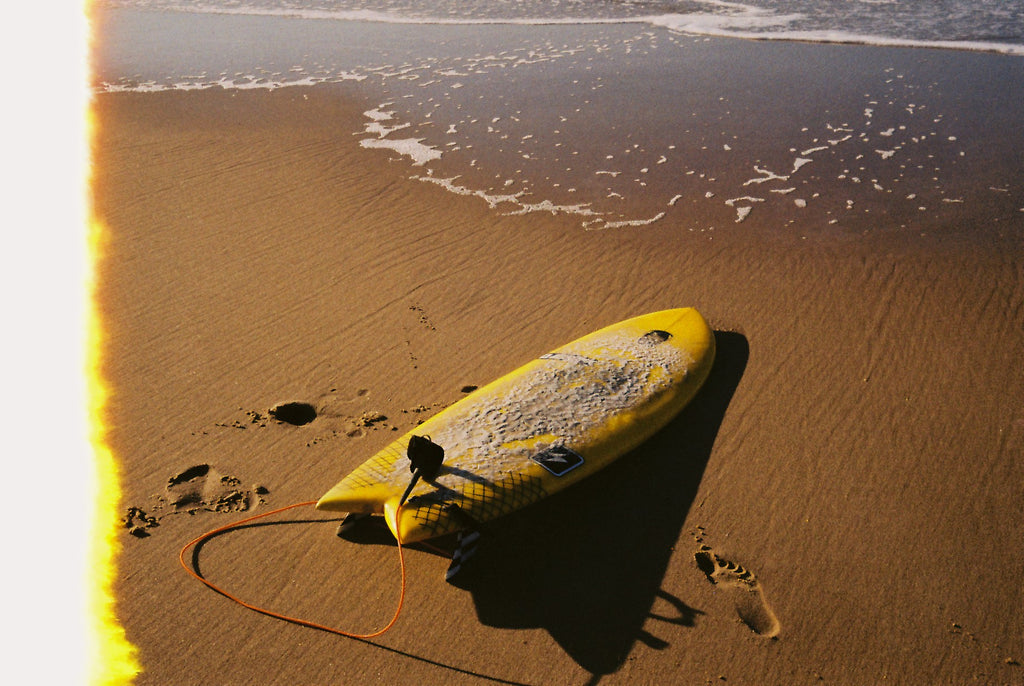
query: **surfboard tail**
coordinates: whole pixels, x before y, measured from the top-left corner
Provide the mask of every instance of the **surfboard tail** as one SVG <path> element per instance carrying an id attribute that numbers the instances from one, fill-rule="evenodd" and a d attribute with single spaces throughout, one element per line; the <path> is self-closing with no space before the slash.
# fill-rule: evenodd
<path id="1" fill-rule="evenodd" d="M 400 497 L 392 497 L 385 502 L 383 508 L 385 521 L 394 536 L 405 544 L 420 541 L 431 537 L 430 529 L 424 527 L 417 517 L 417 513 L 420 508 L 410 507 L 400 509 Z"/>
<path id="2" fill-rule="evenodd" d="M 400 533 L 408 533 L 404 529 L 408 528 L 403 526 L 401 532 L 398 520 L 400 498 L 395 497 L 384 503 L 383 510 L 385 522 L 393 535 L 404 543 L 409 542 L 407 536 L 400 536 Z"/>
<path id="3" fill-rule="evenodd" d="M 393 495 L 392 489 L 381 486 L 371 486 L 355 489 L 342 482 L 335 486 L 320 498 L 315 507 L 318 510 L 356 513 L 379 514 L 384 512 L 384 502 Z"/>
<path id="4" fill-rule="evenodd" d="M 465 522 L 439 503 L 421 504 L 406 504 L 399 509 L 400 497 L 396 496 L 386 500 L 383 505 L 384 518 L 391 532 L 405 544 L 426 540 L 458 531 L 466 527 Z"/>

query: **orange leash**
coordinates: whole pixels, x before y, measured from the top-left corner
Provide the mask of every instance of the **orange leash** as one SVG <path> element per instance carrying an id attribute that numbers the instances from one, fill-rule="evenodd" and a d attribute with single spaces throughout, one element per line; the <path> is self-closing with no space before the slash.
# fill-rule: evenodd
<path id="1" fill-rule="evenodd" d="M 179 552 L 179 562 L 190 575 L 211 589 L 223 595 L 229 599 L 250 610 L 275 618 L 350 638 L 367 639 L 378 637 L 392 628 L 396 622 L 403 607 L 406 590 L 406 567 L 401 539 L 396 535 L 401 572 L 401 589 L 398 604 L 394 614 L 389 623 L 383 629 L 367 634 L 361 634 L 345 631 L 307 620 L 290 616 L 257 606 L 241 599 L 207 580 L 185 561 L 185 554 L 191 548 L 222 532 L 241 526 L 253 521 L 280 513 L 295 508 L 313 505 L 318 501 L 307 501 L 293 504 L 249 517 L 207 532 L 187 543 Z"/>

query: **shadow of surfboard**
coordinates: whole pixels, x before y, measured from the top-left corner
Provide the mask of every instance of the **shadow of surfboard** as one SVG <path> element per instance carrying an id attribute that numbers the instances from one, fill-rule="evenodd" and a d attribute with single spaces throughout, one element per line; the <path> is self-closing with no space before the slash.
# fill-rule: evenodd
<path id="1" fill-rule="evenodd" d="M 480 622 L 499 628 L 543 628 L 574 661 L 597 677 L 618 671 L 638 640 L 658 649 L 669 646 L 666 641 L 643 630 L 658 597 L 671 609 L 671 616 L 657 615 L 658 620 L 693 627 L 700 612 L 660 589 L 672 552 L 695 497 L 722 420 L 750 357 L 748 342 L 742 334 L 716 331 L 716 361 L 701 391 L 669 425 L 630 454 L 567 490 L 488 526 L 483 544 L 456 584 L 472 594 Z"/>

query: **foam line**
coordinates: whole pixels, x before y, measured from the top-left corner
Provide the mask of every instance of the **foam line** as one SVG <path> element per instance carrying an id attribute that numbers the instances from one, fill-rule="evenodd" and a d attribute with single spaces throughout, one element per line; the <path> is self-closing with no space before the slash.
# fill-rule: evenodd
<path id="1" fill-rule="evenodd" d="M 432 160 L 438 159 L 443 155 L 440 150 L 423 144 L 421 139 L 408 138 L 395 140 L 389 139 L 366 139 L 360 140 L 361 147 L 375 149 L 390 149 L 400 154 L 412 158 L 414 166 L 421 166 Z"/>
<path id="2" fill-rule="evenodd" d="M 628 227 L 637 227 L 649 225 L 659 221 L 666 216 L 666 212 L 661 212 L 653 217 L 646 219 L 623 220 L 617 221 L 605 221 L 599 226 L 591 227 L 588 225 L 586 230 L 600 230 L 621 228 Z"/>

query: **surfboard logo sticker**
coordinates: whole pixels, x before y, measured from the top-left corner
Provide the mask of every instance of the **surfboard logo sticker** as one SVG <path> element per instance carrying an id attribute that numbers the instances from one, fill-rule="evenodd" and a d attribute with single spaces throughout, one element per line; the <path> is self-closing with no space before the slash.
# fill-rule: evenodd
<path id="1" fill-rule="evenodd" d="M 571 450 L 563 446 L 553 446 L 531 457 L 531 460 L 535 462 L 552 474 L 556 476 L 561 476 L 584 463 L 583 457 Z"/>

